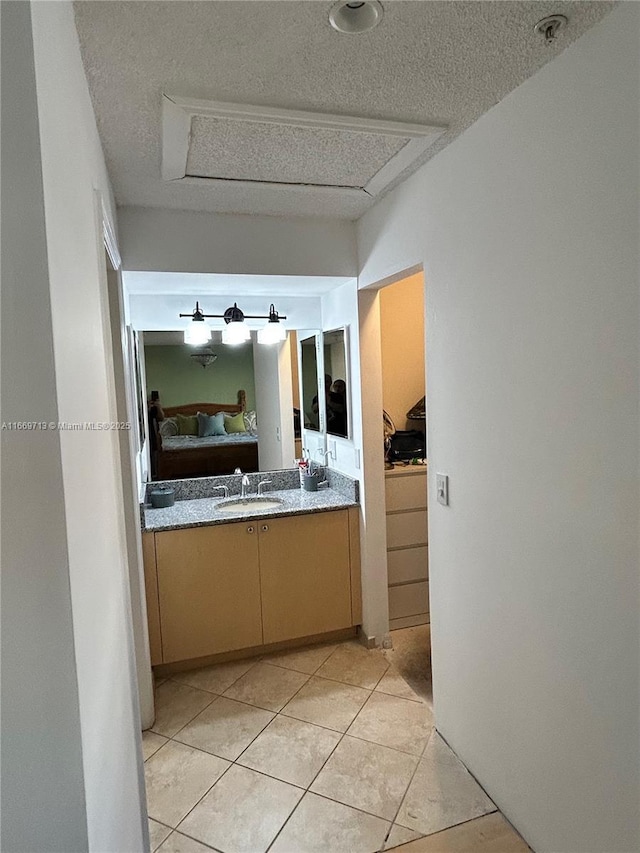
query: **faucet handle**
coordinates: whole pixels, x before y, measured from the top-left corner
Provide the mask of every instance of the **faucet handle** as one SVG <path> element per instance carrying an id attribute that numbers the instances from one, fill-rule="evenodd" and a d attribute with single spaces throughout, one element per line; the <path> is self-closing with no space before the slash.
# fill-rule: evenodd
<path id="1" fill-rule="evenodd" d="M 261 489 L 264 486 L 273 484 L 271 480 L 263 480 L 265 481 L 260 481 L 258 484 L 258 488 L 257 493 L 259 497 L 262 493 Z"/>

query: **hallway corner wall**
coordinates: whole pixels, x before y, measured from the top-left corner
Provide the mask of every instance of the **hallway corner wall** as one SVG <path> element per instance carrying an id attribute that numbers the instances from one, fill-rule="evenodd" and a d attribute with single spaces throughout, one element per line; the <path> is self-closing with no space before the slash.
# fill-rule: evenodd
<path id="1" fill-rule="evenodd" d="M 537 852 L 640 850 L 639 651 L 639 281 L 639 72 L 640 10 L 635 3 L 622 3 L 379 203 L 358 222 L 359 286 L 365 288 L 415 265 L 424 264 L 427 304 L 427 383 L 429 446 L 429 554 L 434 701 L 437 727 L 501 809 Z M 450 476 L 450 506 L 436 504 L 435 472 Z"/>

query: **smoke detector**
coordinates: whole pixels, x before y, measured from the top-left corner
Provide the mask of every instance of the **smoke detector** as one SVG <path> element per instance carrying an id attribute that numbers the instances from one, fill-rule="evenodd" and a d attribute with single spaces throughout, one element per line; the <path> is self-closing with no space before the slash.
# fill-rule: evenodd
<path id="1" fill-rule="evenodd" d="M 381 3 L 376 0 L 366 0 L 359 2 L 345 2 L 345 0 L 340 0 L 331 7 L 329 14 L 329 22 L 336 31 L 347 34 L 356 34 L 369 31 L 376 27 L 382 20 L 384 13 Z"/>

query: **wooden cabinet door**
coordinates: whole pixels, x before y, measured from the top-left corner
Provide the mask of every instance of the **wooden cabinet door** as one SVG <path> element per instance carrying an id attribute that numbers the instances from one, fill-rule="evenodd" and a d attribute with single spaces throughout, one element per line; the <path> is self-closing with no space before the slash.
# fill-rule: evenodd
<path id="1" fill-rule="evenodd" d="M 257 524 L 244 522 L 156 533 L 156 552 L 163 654 L 165 664 L 263 644 L 262 632 Z"/>
<path id="2" fill-rule="evenodd" d="M 347 628 L 352 625 L 348 511 L 336 511 L 258 521 L 264 640 L 265 644 Z"/>

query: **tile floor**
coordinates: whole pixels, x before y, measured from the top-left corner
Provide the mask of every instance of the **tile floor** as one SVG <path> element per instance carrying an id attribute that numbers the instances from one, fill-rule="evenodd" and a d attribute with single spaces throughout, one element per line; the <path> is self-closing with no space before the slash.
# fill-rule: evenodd
<path id="1" fill-rule="evenodd" d="M 381 651 L 369 651 L 353 640 L 336 645 L 317 646 L 253 660 L 223 664 L 158 680 L 156 696 L 157 716 L 152 730 L 143 735 L 151 850 L 161 853 L 340 853 L 377 853 L 497 811 L 495 806 L 433 728 L 431 705 L 414 691 Z"/>

